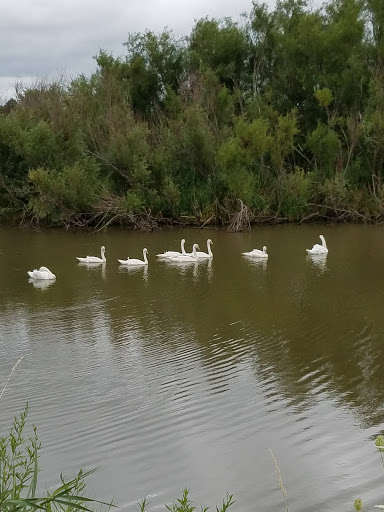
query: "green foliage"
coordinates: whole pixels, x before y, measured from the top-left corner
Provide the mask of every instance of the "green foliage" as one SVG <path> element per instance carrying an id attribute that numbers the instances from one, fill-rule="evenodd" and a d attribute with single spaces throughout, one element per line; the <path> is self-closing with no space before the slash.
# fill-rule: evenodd
<path id="1" fill-rule="evenodd" d="M 0 108 L 0 216 L 4 221 L 66 223 L 87 213 L 89 224 L 103 213 L 110 219 L 110 198 L 122 215 L 131 213 L 189 217 L 207 215 L 222 222 L 217 213 L 240 200 L 250 208 L 297 220 L 307 215 L 306 201 L 358 211 L 359 218 L 375 219 L 384 214 L 382 195 L 384 176 L 384 20 L 381 0 L 331 0 L 321 8 L 308 8 L 305 0 L 280 0 L 270 12 L 266 4 L 253 3 L 250 13 L 242 18 L 242 23 L 205 18 L 197 20 L 188 38 L 177 38 L 171 31 L 131 33 L 124 44 L 125 55 L 117 57 L 102 49 L 96 57 L 97 71 L 89 77 L 81 76 L 69 83 L 41 81 L 28 88 L 18 87 L 16 98 Z"/>
<path id="2" fill-rule="evenodd" d="M 241 141 L 243 147 L 246 151 L 247 156 L 246 156 L 248 163 L 253 163 L 258 160 L 266 154 L 272 143 L 272 138 L 267 133 L 269 128 L 267 121 L 261 118 L 257 119 L 250 123 L 246 121 L 244 117 L 241 117 L 237 119 L 235 126 L 235 131 L 236 135 Z"/>
<path id="3" fill-rule="evenodd" d="M 191 34 L 189 47 L 191 68 L 192 71 L 202 70 L 210 68 L 215 72 L 222 83 L 232 90 L 235 86 L 240 84 L 242 72 L 244 70 L 248 52 L 248 42 L 245 32 L 238 25 L 227 18 L 221 22 L 216 20 L 211 20 L 205 18 L 198 21 L 193 29 Z"/>
<path id="4" fill-rule="evenodd" d="M 163 186 L 162 190 L 162 194 L 164 201 L 166 209 L 171 215 L 175 215 L 178 209 L 180 201 L 180 191 L 178 186 L 174 182 L 170 176 L 166 176 Z"/>
<path id="5" fill-rule="evenodd" d="M 45 219 L 51 222 L 58 222 L 64 220 L 74 213 L 83 212 L 89 212 L 92 208 L 94 204 L 100 196 L 101 190 L 98 174 L 98 166 L 93 160 L 85 160 L 72 166 L 65 166 L 62 170 L 58 172 L 54 170 L 46 170 L 42 168 L 32 169 L 29 173 L 29 178 L 31 185 L 31 197 L 28 205 L 30 210 L 37 222 L 41 220 Z"/>
<path id="6" fill-rule="evenodd" d="M 166 509 L 171 512 L 192 512 L 197 509 L 193 504 L 189 498 L 189 489 L 184 489 L 183 493 L 182 498 L 176 500 L 176 502 L 173 502 L 171 506 L 166 505 Z M 234 503 L 232 495 L 228 495 L 224 501 L 223 499 L 223 503 L 222 508 L 216 507 L 216 512 L 226 512 L 230 506 Z M 208 507 L 201 507 L 201 512 L 208 512 Z"/>
<path id="7" fill-rule="evenodd" d="M 229 197 L 233 199 L 240 199 L 248 205 L 252 198 L 256 181 L 256 177 L 247 170 L 246 163 L 246 152 L 241 146 L 240 138 L 232 138 L 222 144 L 218 151 L 217 161 L 221 172 L 220 176 L 227 188 Z"/>
<path id="8" fill-rule="evenodd" d="M 332 178 L 327 179 L 322 183 L 318 187 L 320 198 L 320 202 L 335 209 L 348 209 L 351 197 L 350 191 L 349 184 L 346 178 L 341 174 L 337 174 Z"/>
<path id="9" fill-rule="evenodd" d="M 297 124 L 296 112 L 292 111 L 291 113 L 284 116 L 280 115 L 274 128 L 274 139 L 270 151 L 270 155 L 272 163 L 279 175 L 284 171 L 284 166 L 285 160 L 292 152 L 294 148 L 294 138 L 299 131 Z"/>
<path id="10" fill-rule="evenodd" d="M 281 215 L 289 220 L 298 221 L 304 216 L 307 211 L 307 205 L 310 200 L 312 191 L 312 178 L 310 174 L 306 174 L 303 169 L 296 168 L 294 172 L 286 175 L 281 178 L 279 185 L 279 212 Z"/>
<path id="11" fill-rule="evenodd" d="M 319 124 L 316 129 L 309 134 L 307 140 L 306 145 L 313 155 L 315 169 L 318 169 L 321 174 L 326 177 L 330 176 L 334 172 L 336 161 L 340 153 L 341 143 L 337 134 L 335 131 L 321 124 Z"/>
<path id="12" fill-rule="evenodd" d="M 334 98 L 332 93 L 329 88 L 325 88 L 321 89 L 316 89 L 314 94 L 317 100 L 322 107 L 327 108 L 333 100 Z"/>

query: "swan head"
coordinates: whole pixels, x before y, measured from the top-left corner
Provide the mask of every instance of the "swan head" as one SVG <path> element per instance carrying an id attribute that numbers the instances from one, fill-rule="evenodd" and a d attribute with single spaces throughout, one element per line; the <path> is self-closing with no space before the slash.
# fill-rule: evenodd
<path id="1" fill-rule="evenodd" d="M 213 245 L 213 243 L 211 239 L 208 239 L 207 242 L 208 244 Z"/>
<path id="2" fill-rule="evenodd" d="M 101 253 L 104 253 L 105 251 L 105 246 L 102 246 L 101 249 Z"/>
<path id="3" fill-rule="evenodd" d="M 263 246 L 263 251 L 266 255 L 267 251 L 267 247 L 265 246 Z"/>
<path id="4" fill-rule="evenodd" d="M 148 252 L 147 248 L 144 248 L 143 251 L 143 253 L 148 254 Z"/>

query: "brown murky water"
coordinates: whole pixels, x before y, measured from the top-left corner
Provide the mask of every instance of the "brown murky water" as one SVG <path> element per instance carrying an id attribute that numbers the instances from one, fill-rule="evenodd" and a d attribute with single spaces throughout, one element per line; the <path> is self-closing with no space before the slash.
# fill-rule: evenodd
<path id="1" fill-rule="evenodd" d="M 194 502 L 212 506 L 221 502 L 227 491 L 234 494 L 236 502 L 232 509 L 237 512 L 282 510 L 284 506 L 269 448 L 274 451 L 287 489 L 289 509 L 296 511 L 351 509 L 355 497 L 362 497 L 367 507 L 384 502 L 382 487 L 383 469 L 372 439 L 384 429 L 384 228 L 379 226 L 308 226 L 255 227 L 251 232 L 235 234 L 212 230 L 177 230 L 138 234 L 119 229 L 97 234 L 0 230 L 0 389 L 18 357 L 24 355 L 0 403 L 0 435 L 5 433 L 13 418 L 27 400 L 30 406 L 30 422 L 37 423 L 42 447 L 40 485 L 57 484 L 60 472 L 70 478 L 80 469 L 101 468 L 89 479 L 88 494 L 106 500 L 113 498 L 124 510 L 135 510 L 137 501 L 148 495 L 151 510 L 174 500 L 187 485 Z M 214 261 L 182 266 L 158 261 L 154 255 L 167 249 L 178 250 L 182 236 L 189 251 L 196 240 L 204 251 L 207 237 L 213 240 Z M 27 270 L 46 265 L 58 276 L 54 283 L 29 283 Z M 149 268 L 132 270 L 121 267 L 116 258 L 141 257 L 143 246 L 149 250 Z M 106 246 L 107 265 L 90 268 L 78 264 L 74 256 L 99 255 L 102 243 Z M 305 249 L 319 242 L 318 234 L 324 233 L 330 250 L 327 259 L 307 258 Z M 269 262 L 253 262 L 241 256 L 241 252 L 268 246 Z"/>

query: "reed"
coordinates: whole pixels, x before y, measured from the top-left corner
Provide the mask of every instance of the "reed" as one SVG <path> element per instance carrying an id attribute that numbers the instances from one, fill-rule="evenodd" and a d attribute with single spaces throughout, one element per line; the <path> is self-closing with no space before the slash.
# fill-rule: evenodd
<path id="1" fill-rule="evenodd" d="M 286 509 L 286 512 L 289 512 L 288 506 L 288 502 L 287 491 L 286 487 L 283 483 L 281 472 L 277 462 L 277 460 L 272 450 L 272 449 L 269 448 L 274 464 L 275 470 L 281 492 L 282 492 Z"/>
<path id="2" fill-rule="evenodd" d="M 61 483 L 53 492 L 47 492 L 46 496 L 40 497 L 36 495 L 39 470 L 38 464 L 39 452 L 41 448 L 37 433 L 37 427 L 33 425 L 33 433 L 26 442 L 24 431 L 26 424 L 28 412 L 28 402 L 19 416 L 14 418 L 12 426 L 7 435 L 0 437 L 0 511 L 5 512 L 28 512 L 43 510 L 48 512 L 59 511 L 65 512 L 92 511 L 95 504 L 104 509 L 108 510 L 115 505 L 84 497 L 85 479 L 95 471 L 95 469 L 85 472 L 80 470 L 76 477 L 69 481 L 64 481 L 64 476 L 60 475 Z M 16 368 L 23 358 L 22 356 L 13 367 L 0 395 L 1 399 Z"/>

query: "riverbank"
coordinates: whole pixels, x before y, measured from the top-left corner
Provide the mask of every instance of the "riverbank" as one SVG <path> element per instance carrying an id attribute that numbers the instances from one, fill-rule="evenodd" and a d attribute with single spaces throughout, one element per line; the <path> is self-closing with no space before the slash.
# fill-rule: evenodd
<path id="1" fill-rule="evenodd" d="M 80 76 L 69 82 L 57 81 L 37 83 L 30 87 L 19 86 L 15 97 L 0 108 L 0 222 L 50 226 L 105 228 L 115 223 L 123 223 L 137 229 L 151 229 L 171 223 L 194 225 L 221 224 L 235 231 L 255 222 L 306 222 L 313 220 L 360 222 L 381 222 L 384 217 L 383 161 L 384 157 L 383 61 L 381 57 L 382 37 L 375 27 L 382 25 L 380 9 L 371 2 L 330 0 L 324 8 L 310 9 L 302 2 L 280 3 L 270 13 L 266 6 L 255 4 L 242 21 L 201 19 L 196 22 L 188 39 L 178 37 L 171 32 L 130 34 L 124 45 L 126 54 L 118 58 L 102 50 L 96 57 L 97 71 L 90 77 Z"/>

